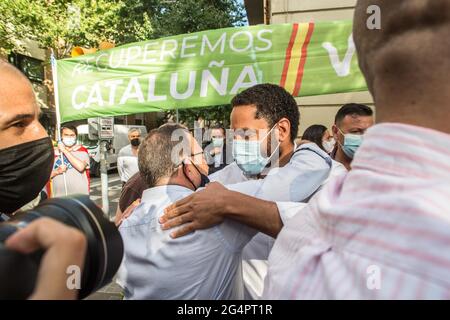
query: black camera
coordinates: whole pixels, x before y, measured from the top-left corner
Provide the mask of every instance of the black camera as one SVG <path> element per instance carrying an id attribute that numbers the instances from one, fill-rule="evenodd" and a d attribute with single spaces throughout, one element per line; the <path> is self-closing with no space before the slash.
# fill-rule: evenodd
<path id="1" fill-rule="evenodd" d="M 87 238 L 87 248 L 84 267 L 81 279 L 81 286 L 78 297 L 82 299 L 110 282 L 120 266 L 123 255 L 123 244 L 121 236 L 114 224 L 107 219 L 100 208 L 85 195 L 77 195 L 63 198 L 55 198 L 44 201 L 34 209 L 17 214 L 12 219 L 0 224 L 0 299 L 27 299 L 31 294 L 35 286 L 41 258 L 44 252 L 39 251 L 26 255 L 4 248 L 4 241 L 20 228 L 25 226 L 32 221 L 44 217 L 48 217 L 80 230 Z"/>

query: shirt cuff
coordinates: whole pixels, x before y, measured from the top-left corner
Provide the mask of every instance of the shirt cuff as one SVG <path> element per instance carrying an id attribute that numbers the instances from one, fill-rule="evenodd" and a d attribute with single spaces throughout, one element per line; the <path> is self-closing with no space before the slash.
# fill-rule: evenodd
<path id="1" fill-rule="evenodd" d="M 281 219 L 284 225 L 292 218 L 303 209 L 307 206 L 307 203 L 293 202 L 276 202 L 280 216 Z"/>

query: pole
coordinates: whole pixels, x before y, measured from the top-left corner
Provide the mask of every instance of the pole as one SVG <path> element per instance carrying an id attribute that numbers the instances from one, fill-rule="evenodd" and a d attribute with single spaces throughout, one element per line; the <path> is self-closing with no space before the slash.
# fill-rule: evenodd
<path id="1" fill-rule="evenodd" d="M 51 49 L 51 62 L 52 72 L 54 91 L 55 104 L 56 118 L 57 126 L 55 136 L 56 134 L 56 137 L 57 143 L 61 143 L 61 122 L 59 102 L 58 81 L 57 75 L 57 71 L 56 58 L 55 60 L 53 49 Z M 68 194 L 67 181 L 65 172 L 63 172 L 63 177 L 64 183 L 65 193 L 66 197 Z M 60 152 L 60 157 L 62 165 L 64 165 L 64 156 L 62 152 Z"/>
<path id="2" fill-rule="evenodd" d="M 179 123 L 179 111 L 177 107 L 176 112 L 176 123 Z"/>
<path id="3" fill-rule="evenodd" d="M 100 142 L 100 161 L 101 183 L 102 205 L 103 212 L 110 218 L 109 210 L 108 187 L 107 161 L 107 150 L 106 146 L 108 141 L 102 140 Z"/>

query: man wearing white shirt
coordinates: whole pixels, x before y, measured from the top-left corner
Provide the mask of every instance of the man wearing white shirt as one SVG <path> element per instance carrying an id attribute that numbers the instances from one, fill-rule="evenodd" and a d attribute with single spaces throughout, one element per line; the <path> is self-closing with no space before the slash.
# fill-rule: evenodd
<path id="1" fill-rule="evenodd" d="M 329 183 L 310 203 L 307 207 L 287 223 L 278 236 L 269 259 L 269 272 L 266 278 L 264 298 L 272 299 L 450 299 L 450 211 L 448 203 L 450 192 L 450 0 L 395 1 L 359 0 L 355 10 L 353 33 L 360 65 L 377 108 L 376 125 L 368 130 L 354 158 L 351 172 Z M 382 15 L 380 28 L 370 30 L 367 26 L 369 7 L 378 7 Z"/>
<path id="2" fill-rule="evenodd" d="M 195 194 L 169 208 L 168 216 L 174 217 L 180 214 L 187 214 L 185 221 L 193 221 L 173 233 L 180 236 L 193 230 L 210 226 L 208 222 L 213 222 L 210 217 L 205 217 L 206 221 L 201 218 L 192 218 L 190 203 L 204 199 L 210 203 L 200 212 L 192 212 L 198 216 L 203 213 L 220 217 L 226 215 L 245 223 L 249 222 L 252 227 L 270 232 L 271 228 L 282 225 L 300 206 L 299 202 L 306 202 L 330 177 L 347 171 L 342 165 L 334 161 L 314 143 L 306 143 L 296 148 L 294 141 L 297 136 L 299 117 L 299 110 L 294 98 L 284 89 L 276 85 L 262 84 L 243 91 L 232 100 L 231 126 L 234 131 L 233 154 L 235 162 L 208 177 L 213 181 L 226 185 L 227 189 L 241 193 L 228 193 L 224 190 L 220 191 L 222 200 L 225 193 L 232 198 L 227 206 L 215 204 L 221 200 L 216 196 L 217 192 L 213 189 Z M 264 278 L 267 271 L 267 259 L 274 241 L 273 237 L 260 233 L 244 248 L 244 277 L 246 289 L 246 298 L 255 299 L 261 297 Z M 269 216 L 259 216 L 253 197 L 271 202 L 261 204 L 272 208 Z M 179 225 L 176 218 L 166 222 L 163 217 L 164 227 L 169 228 Z M 249 213 L 253 208 L 258 218 L 248 221 Z M 240 197 L 245 194 L 252 197 Z M 273 201 L 280 202 L 277 206 Z M 281 202 L 295 202 L 286 204 Z M 293 211 L 292 206 L 298 208 Z"/>
<path id="3" fill-rule="evenodd" d="M 119 152 L 117 161 L 118 171 L 123 186 L 128 180 L 128 179 L 138 172 L 138 152 L 141 136 L 140 130 L 137 128 L 130 128 L 128 133 L 128 137 L 130 144 L 122 148 Z"/>
<path id="4" fill-rule="evenodd" d="M 164 125 L 148 134 L 139 151 L 139 170 L 150 188 L 144 191 L 140 204 L 134 211 L 132 215 L 123 221 L 119 229 L 124 241 L 124 259 L 119 275 L 118 283 L 124 288 L 126 299 L 243 299 L 242 273 L 241 266 L 242 260 L 241 251 L 257 231 L 232 220 L 226 220 L 211 228 L 194 232 L 182 238 L 176 239 L 171 238 L 168 231 L 163 231 L 159 226 L 158 219 L 168 205 L 191 194 L 197 189 L 204 186 L 208 180 L 206 176 L 208 168 L 201 148 L 185 128 L 178 125 Z M 183 139 L 185 145 L 184 149 L 179 149 L 179 138 Z"/>
<path id="5" fill-rule="evenodd" d="M 222 126 L 216 125 L 210 129 L 211 140 L 211 144 L 205 148 L 205 155 L 208 162 L 210 175 L 221 170 L 222 169 L 227 166 L 227 148 L 225 136 L 225 130 Z"/>

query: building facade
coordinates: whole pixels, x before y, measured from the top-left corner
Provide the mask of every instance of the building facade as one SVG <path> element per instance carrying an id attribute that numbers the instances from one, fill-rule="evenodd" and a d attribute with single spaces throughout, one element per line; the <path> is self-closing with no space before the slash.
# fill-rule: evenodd
<path id="1" fill-rule="evenodd" d="M 340 20 L 349 20 L 353 18 L 354 8 L 357 0 L 248 0 L 244 0 L 245 6 L 250 25 L 265 24 L 297 23 Z M 300 137 L 306 128 L 314 124 L 322 124 L 330 128 L 334 122 L 334 117 L 337 111 L 342 105 L 352 102 L 365 104 L 374 107 L 372 98 L 369 92 L 353 92 L 353 93 L 325 95 L 319 96 L 295 98 L 300 108 L 301 117 L 299 131 Z"/>

